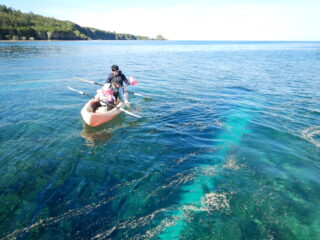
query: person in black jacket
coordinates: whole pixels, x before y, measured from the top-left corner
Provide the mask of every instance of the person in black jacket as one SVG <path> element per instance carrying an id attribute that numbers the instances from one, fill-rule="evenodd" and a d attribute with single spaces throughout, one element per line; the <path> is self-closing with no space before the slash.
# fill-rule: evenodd
<path id="1" fill-rule="evenodd" d="M 129 81 L 124 74 L 120 71 L 118 66 L 116 65 L 114 65 L 111 67 L 112 73 L 109 74 L 106 80 L 106 84 L 107 83 L 117 82 L 120 83 L 120 87 L 122 87 L 124 82 L 128 85 L 130 85 L 130 83 Z"/>

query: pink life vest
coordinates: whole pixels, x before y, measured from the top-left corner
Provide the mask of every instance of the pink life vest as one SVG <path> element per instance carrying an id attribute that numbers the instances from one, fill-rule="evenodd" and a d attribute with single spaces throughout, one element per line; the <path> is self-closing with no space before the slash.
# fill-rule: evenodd
<path id="1" fill-rule="evenodd" d="M 105 88 L 105 87 L 101 89 L 100 89 L 97 91 L 99 99 L 100 99 L 102 105 L 106 105 L 107 104 L 103 102 L 108 102 L 113 103 L 114 101 L 113 91 L 109 88 Z"/>

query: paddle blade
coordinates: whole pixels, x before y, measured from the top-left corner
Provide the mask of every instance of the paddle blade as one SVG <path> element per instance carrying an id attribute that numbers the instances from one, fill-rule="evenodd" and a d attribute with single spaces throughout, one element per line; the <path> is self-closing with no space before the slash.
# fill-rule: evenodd
<path id="1" fill-rule="evenodd" d="M 93 81 L 92 81 L 77 77 L 74 78 L 76 79 L 83 82 L 94 84 L 99 86 L 103 86 L 104 85 Z"/>
<path id="2" fill-rule="evenodd" d="M 130 76 L 129 81 L 130 79 L 130 85 L 133 86 L 137 85 L 138 81 L 136 80 L 134 76 Z"/>

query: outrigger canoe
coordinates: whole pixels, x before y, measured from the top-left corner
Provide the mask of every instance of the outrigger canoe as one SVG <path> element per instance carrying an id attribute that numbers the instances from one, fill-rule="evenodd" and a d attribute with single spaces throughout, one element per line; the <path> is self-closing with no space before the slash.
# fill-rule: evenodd
<path id="1" fill-rule="evenodd" d="M 119 108 L 125 109 L 125 105 L 121 100 L 121 102 L 117 104 L 117 108 L 116 107 L 106 112 L 106 108 L 102 107 L 99 108 L 96 112 L 92 112 L 92 108 L 90 107 L 93 103 L 95 99 L 90 99 L 82 109 L 81 112 L 82 117 L 86 124 L 90 126 L 95 127 L 103 124 L 113 119 L 122 112 L 122 111 L 118 109 Z"/>
<path id="2" fill-rule="evenodd" d="M 78 92 L 79 94 L 87 96 L 91 98 L 83 108 L 82 107 L 81 114 L 83 118 L 83 119 L 87 125 L 94 127 L 98 126 L 109 121 L 113 119 L 119 114 L 124 111 L 127 115 L 128 114 L 137 118 L 141 118 L 142 117 L 138 115 L 124 109 L 125 107 L 125 103 L 121 101 L 116 104 L 118 105 L 109 104 L 114 107 L 114 108 L 108 111 L 107 108 L 103 107 L 98 108 L 95 112 L 93 112 L 91 106 L 94 102 L 94 98 L 91 96 L 82 91 L 77 90 L 68 86 L 66 87 L 72 91 Z M 125 91 L 124 95 L 125 99 L 128 99 L 128 91 Z"/>

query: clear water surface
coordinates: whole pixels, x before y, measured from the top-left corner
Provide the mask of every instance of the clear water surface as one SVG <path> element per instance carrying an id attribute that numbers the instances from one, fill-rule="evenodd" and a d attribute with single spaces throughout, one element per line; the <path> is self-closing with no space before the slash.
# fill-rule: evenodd
<path id="1" fill-rule="evenodd" d="M 64 41 L 58 42 L 0 42 L 0 239 L 217 239 L 230 240 L 257 239 L 320 239 L 320 119 L 320 42 L 218 42 L 196 41 Z M 131 111 L 144 117 L 139 119 L 123 114 L 110 122 L 96 128 L 87 127 L 81 119 L 80 110 L 88 99 L 68 90 L 66 85 L 94 94 L 98 86 L 76 81 L 75 76 L 103 83 L 112 64 L 118 64 L 127 76 L 134 75 L 140 83 L 132 90 L 153 97 L 149 99 L 131 97 Z"/>

